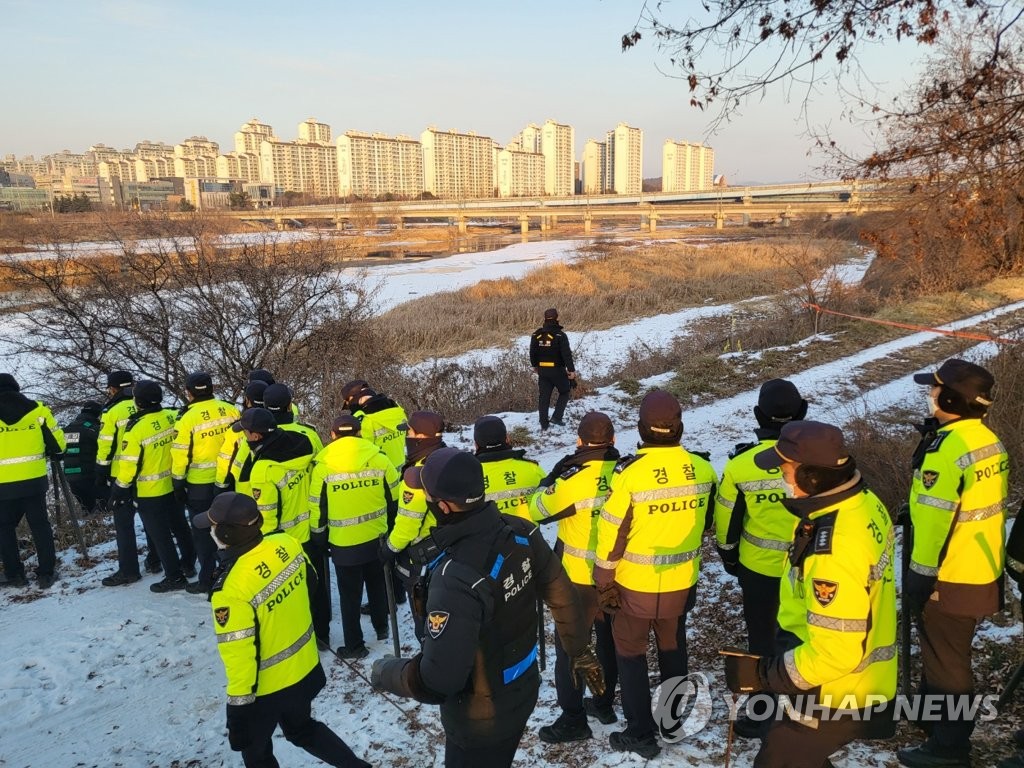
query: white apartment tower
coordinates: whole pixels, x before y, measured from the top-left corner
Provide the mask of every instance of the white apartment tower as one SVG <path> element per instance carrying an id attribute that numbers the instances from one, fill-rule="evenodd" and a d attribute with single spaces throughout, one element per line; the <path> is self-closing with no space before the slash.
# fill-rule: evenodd
<path id="1" fill-rule="evenodd" d="M 610 191 L 607 172 L 608 146 L 606 142 L 601 142 L 591 139 L 586 142 L 580 165 L 582 177 L 582 193 L 587 194 L 603 194 Z"/>
<path id="2" fill-rule="evenodd" d="M 640 194 L 642 190 L 642 130 L 620 123 L 614 130 L 608 132 L 606 138 L 609 176 L 608 185 L 615 194 Z"/>
<path id="3" fill-rule="evenodd" d="M 499 197 L 519 197 L 543 195 L 545 191 L 545 157 L 542 153 L 518 150 L 515 142 L 497 153 L 497 179 L 496 184 Z"/>
<path id="4" fill-rule="evenodd" d="M 423 150 L 420 142 L 406 136 L 389 137 L 381 134 L 370 134 L 353 131 L 348 131 L 337 139 L 337 160 L 339 184 L 339 194 L 343 196 L 352 195 L 375 198 L 388 194 L 411 198 L 418 197 L 424 189 Z"/>
<path id="5" fill-rule="evenodd" d="M 548 195 L 559 196 L 568 196 L 574 194 L 575 189 L 574 168 L 574 130 L 572 126 L 561 124 L 549 119 L 544 124 L 541 129 L 540 146 L 539 151 L 543 154 L 545 161 L 544 193 Z"/>
<path id="6" fill-rule="evenodd" d="M 188 178 L 190 177 L 209 178 L 217 176 L 216 165 L 219 152 L 219 145 L 203 136 L 194 136 L 174 146 L 174 156 L 175 176 Z"/>
<path id="7" fill-rule="evenodd" d="M 714 149 L 700 144 L 668 139 L 663 146 L 662 192 L 685 192 L 711 189 L 713 185 L 714 167 Z"/>
<path id="8" fill-rule="evenodd" d="M 260 122 L 256 117 L 241 126 L 234 136 L 235 152 L 243 154 L 259 155 L 262 141 L 274 139 L 273 130 L 271 126 Z"/>
<path id="9" fill-rule="evenodd" d="M 284 142 L 279 140 L 263 140 L 260 150 L 260 176 L 262 182 L 273 184 L 285 191 L 303 192 L 316 197 L 332 197 L 337 195 L 338 182 L 337 153 L 335 146 L 316 143 Z"/>
<path id="10" fill-rule="evenodd" d="M 331 129 L 329 125 L 318 122 L 312 117 L 298 125 L 298 140 L 301 142 L 312 143 L 331 144 L 332 140 Z"/>
<path id="11" fill-rule="evenodd" d="M 479 136 L 474 133 L 459 133 L 455 131 L 440 131 L 432 127 L 421 133 L 425 190 L 442 199 L 453 199 L 483 197 L 492 197 L 494 193 L 494 141 L 489 137 Z"/>
<path id="12" fill-rule="evenodd" d="M 217 178 L 224 179 L 241 180 L 253 183 L 260 181 L 260 158 L 259 154 L 231 152 L 220 156 L 216 160 Z"/>

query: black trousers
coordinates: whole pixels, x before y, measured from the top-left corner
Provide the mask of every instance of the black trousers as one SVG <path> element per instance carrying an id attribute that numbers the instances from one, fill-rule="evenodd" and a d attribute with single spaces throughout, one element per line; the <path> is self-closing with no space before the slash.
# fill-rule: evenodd
<path id="1" fill-rule="evenodd" d="M 343 768 L 362 768 L 369 765 L 357 757 L 343 740 L 324 724 L 311 717 L 311 698 L 284 706 L 266 706 L 262 701 L 257 712 L 248 724 L 253 741 L 242 751 L 243 764 L 248 768 L 279 768 L 279 763 L 273 754 L 272 737 L 277 725 L 281 726 L 284 735 L 289 741 L 330 766 L 339 766 Z"/>
<path id="2" fill-rule="evenodd" d="M 190 523 L 195 517 L 209 509 L 215 496 L 215 487 L 214 483 L 206 484 L 196 484 L 188 483 L 186 487 L 187 499 L 187 510 L 190 526 L 191 536 L 198 561 L 198 582 L 208 588 L 212 586 L 213 572 L 217 564 L 217 547 L 212 538 L 210 528 L 197 528 Z"/>
<path id="3" fill-rule="evenodd" d="M 17 498 L 0 500 L 0 558 L 2 558 L 5 573 L 8 579 L 24 577 L 25 573 L 18 547 L 16 529 L 22 518 L 27 520 L 36 549 L 38 561 L 37 574 L 41 576 L 53 576 L 56 564 L 55 547 L 52 528 L 47 515 L 45 492 Z"/>
<path id="4" fill-rule="evenodd" d="M 541 427 L 546 429 L 549 425 L 549 411 L 552 392 L 557 389 L 558 395 L 551 419 L 556 422 L 562 422 L 570 391 L 570 382 L 564 367 L 546 368 L 540 366 L 538 376 L 539 395 L 538 400 L 538 414 Z"/>
<path id="5" fill-rule="evenodd" d="M 485 747 L 464 748 L 446 739 L 444 768 L 509 768 L 512 764 L 525 728 L 525 722 L 518 734 Z"/>
<path id="6" fill-rule="evenodd" d="M 302 545 L 308 561 L 312 564 L 317 576 L 316 580 L 307 580 L 314 631 L 317 638 L 325 643 L 329 644 L 330 634 L 331 609 L 329 583 L 330 574 L 326 547 L 308 541 Z"/>
<path id="7" fill-rule="evenodd" d="M 754 768 L 823 768 L 828 765 L 829 756 L 846 744 L 862 735 L 863 724 L 846 718 L 828 721 L 818 720 L 818 728 L 812 728 L 784 717 L 778 721 L 773 721 L 754 760 Z"/>
<path id="8" fill-rule="evenodd" d="M 584 605 L 584 613 L 592 622 L 595 635 L 595 651 L 604 672 L 606 691 L 602 696 L 594 696 L 595 705 L 602 708 L 612 706 L 615 690 L 618 680 L 618 669 L 612 632 L 611 618 L 597 607 L 596 588 L 592 586 L 574 584 Z M 584 691 L 583 686 L 578 687 L 574 684 L 569 657 L 558 640 L 555 644 L 555 663 L 554 676 L 558 704 L 566 716 L 582 723 L 587 719 L 583 705 Z"/>
<path id="9" fill-rule="evenodd" d="M 72 493 L 81 505 L 84 512 L 88 514 L 95 512 L 96 508 L 96 490 L 94 477 L 90 475 L 86 476 L 75 474 L 67 475 L 68 485 Z"/>
<path id="10" fill-rule="evenodd" d="M 171 519 L 177 505 L 172 493 L 161 496 L 136 499 L 135 504 L 147 532 L 151 538 L 164 571 L 165 578 L 174 580 L 182 577 L 182 556 L 176 547 L 171 527 Z M 189 536 L 189 547 L 192 541 Z M 134 560 L 137 566 L 137 556 Z"/>
<path id="11" fill-rule="evenodd" d="M 365 644 L 361 625 L 360 603 L 363 590 L 365 584 L 370 611 L 371 622 L 375 630 L 379 632 L 387 630 L 388 625 L 388 610 L 383 568 L 377 559 L 357 565 L 342 565 L 341 548 L 331 546 L 331 553 L 336 574 L 344 643 L 346 647 L 355 648 Z"/>
<path id="12" fill-rule="evenodd" d="M 978 620 L 972 617 L 955 616 L 942 611 L 936 602 L 929 600 L 917 622 L 921 647 L 922 677 L 921 692 L 926 695 L 956 695 L 973 696 L 974 692 L 972 668 L 972 644 Z M 974 719 L 961 716 L 952 719 L 947 708 L 942 706 L 940 719 L 924 724 L 929 727 L 928 741 L 942 755 L 965 756 L 970 750 L 970 738 L 975 726 Z"/>
<path id="13" fill-rule="evenodd" d="M 128 503 L 115 506 L 112 514 L 118 553 L 118 570 L 126 575 L 137 577 L 140 573 L 138 562 L 138 547 L 136 539 L 134 518 L 136 511 L 134 501 L 129 499 Z M 144 527 L 147 549 L 147 554 L 145 560 L 146 566 L 150 568 L 160 563 L 156 545 L 152 538 L 148 529 Z"/>
<path id="14" fill-rule="evenodd" d="M 657 619 L 639 618 L 620 611 L 613 617 L 612 630 L 616 651 L 623 712 L 627 722 L 626 735 L 639 738 L 647 738 L 655 734 L 656 728 L 651 706 L 651 691 L 648 673 L 646 652 L 650 631 L 654 630 L 658 651 L 659 673 L 662 682 L 673 677 L 685 677 L 688 673 L 688 658 L 686 640 L 686 614 L 675 618 Z"/>
<path id="15" fill-rule="evenodd" d="M 780 579 L 763 575 L 747 568 L 740 563 L 738 571 L 738 580 L 743 594 L 743 610 L 748 636 L 748 648 L 751 653 L 764 656 L 774 655 L 778 623 Z"/>

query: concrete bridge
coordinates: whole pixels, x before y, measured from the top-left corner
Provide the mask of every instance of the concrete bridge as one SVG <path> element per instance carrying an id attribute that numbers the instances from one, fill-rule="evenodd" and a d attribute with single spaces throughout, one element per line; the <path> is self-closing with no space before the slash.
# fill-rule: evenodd
<path id="1" fill-rule="evenodd" d="M 229 212 L 225 215 L 244 220 L 271 224 L 279 229 L 318 222 L 331 223 L 339 229 L 349 226 L 374 227 L 381 223 L 390 223 L 399 228 L 411 223 L 441 220 L 455 226 L 463 234 L 473 223 L 518 225 L 524 234 L 535 221 L 543 232 L 563 223 L 581 223 L 585 232 L 590 233 L 594 222 L 620 223 L 639 219 L 641 228 L 654 232 L 660 222 L 713 222 L 719 230 L 727 220 L 738 220 L 743 223 L 770 222 L 786 227 L 793 218 L 842 216 L 893 208 L 898 194 L 892 185 L 847 181 L 740 187 L 723 187 L 701 192 L 681 193 L 646 193 L 638 195 L 581 195 L 565 197 L 401 201 L 316 205 Z"/>

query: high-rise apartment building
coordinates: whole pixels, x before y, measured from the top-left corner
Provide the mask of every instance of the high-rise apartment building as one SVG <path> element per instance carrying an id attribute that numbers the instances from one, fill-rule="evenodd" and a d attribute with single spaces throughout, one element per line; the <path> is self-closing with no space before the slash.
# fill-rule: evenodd
<path id="1" fill-rule="evenodd" d="M 331 129 L 329 125 L 317 122 L 314 118 L 310 118 L 298 125 L 299 142 L 330 144 L 332 140 Z"/>
<path id="2" fill-rule="evenodd" d="M 388 194 L 411 198 L 418 197 L 424 190 L 423 152 L 421 143 L 407 136 L 388 137 L 382 134 L 369 134 L 356 131 L 348 131 L 337 139 L 337 158 L 339 182 L 339 194 L 343 196 L 353 195 L 374 198 Z"/>
<path id="3" fill-rule="evenodd" d="M 700 144 L 668 139 L 663 146 L 662 192 L 684 192 L 712 189 L 714 174 L 714 149 Z"/>
<path id="4" fill-rule="evenodd" d="M 187 178 L 192 177 L 209 177 L 217 175 L 216 164 L 219 153 L 219 144 L 202 136 L 194 136 L 174 146 L 175 168 L 175 176 Z"/>
<path id="5" fill-rule="evenodd" d="M 489 137 L 479 136 L 474 133 L 459 133 L 455 131 L 440 131 L 432 127 L 422 133 L 421 142 L 423 149 L 424 181 L 425 190 L 439 198 L 450 199 L 481 197 L 492 197 L 494 193 L 494 141 Z"/>
<path id="6" fill-rule="evenodd" d="M 260 151 L 260 173 L 262 181 L 279 187 L 284 191 L 302 192 L 320 198 L 337 196 L 338 185 L 337 151 L 334 146 L 317 143 L 285 142 L 278 140 L 263 140 Z"/>
<path id="7" fill-rule="evenodd" d="M 545 158 L 545 172 L 544 191 L 546 195 L 565 196 L 574 194 L 575 188 L 574 169 L 574 130 L 572 126 L 561 124 L 549 119 L 544 124 L 541 129 L 540 144 L 539 150 Z"/>
<path id="8" fill-rule="evenodd" d="M 499 197 L 518 197 L 543 195 L 545 191 L 545 156 L 537 152 L 520 151 L 514 143 L 497 153 L 497 188 Z"/>
<path id="9" fill-rule="evenodd" d="M 258 153 L 254 154 L 231 152 L 224 155 L 218 156 L 216 160 L 216 178 L 223 179 L 240 180 L 254 183 L 260 181 L 260 157 Z"/>
<path id="10" fill-rule="evenodd" d="M 260 155 L 261 143 L 265 140 L 274 140 L 274 134 L 271 126 L 260 122 L 257 118 L 253 118 L 242 126 L 234 135 L 235 151 L 240 154 Z"/>
<path id="11" fill-rule="evenodd" d="M 585 145 L 580 165 L 582 178 L 581 189 L 584 194 L 604 194 L 611 191 L 608 176 L 608 146 L 606 142 L 599 142 L 591 138 Z"/>
<path id="12" fill-rule="evenodd" d="M 606 137 L 607 151 L 607 162 L 606 167 L 609 172 L 608 186 L 615 194 L 639 194 L 642 190 L 642 130 L 621 123 L 613 130 L 608 132 Z"/>

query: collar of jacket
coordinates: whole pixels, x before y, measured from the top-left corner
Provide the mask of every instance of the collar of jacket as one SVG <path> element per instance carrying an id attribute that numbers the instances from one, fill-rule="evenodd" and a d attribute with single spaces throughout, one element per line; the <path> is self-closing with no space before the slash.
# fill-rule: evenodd
<path id="1" fill-rule="evenodd" d="M 127 387 L 125 388 L 121 388 L 117 394 L 107 400 L 102 409 L 105 412 L 118 403 L 124 400 L 129 400 L 133 399 L 133 387 Z"/>
<path id="2" fill-rule="evenodd" d="M 799 498 L 787 498 L 782 501 L 783 506 L 794 515 L 802 519 L 808 519 L 815 513 L 827 508 L 833 507 L 865 490 L 865 485 L 858 469 L 851 479 L 837 487 L 818 495 Z"/>
<path id="3" fill-rule="evenodd" d="M 591 461 L 617 461 L 621 456 L 620 452 L 612 445 L 585 445 L 577 448 L 574 453 L 564 457 L 557 463 L 558 474 L 573 466 L 582 466 Z"/>
<path id="4" fill-rule="evenodd" d="M 359 406 L 359 410 L 367 414 L 374 413 L 397 406 L 396 402 L 386 395 L 378 393 L 372 396 L 365 402 Z"/>
<path id="5" fill-rule="evenodd" d="M 480 448 L 476 453 L 477 458 L 481 463 L 486 462 L 500 461 L 507 459 L 522 459 L 526 453 L 525 449 L 518 449 L 509 447 L 505 445 L 493 448 Z"/>
<path id="6" fill-rule="evenodd" d="M 10 425 L 15 424 L 37 407 L 37 403 L 20 392 L 5 392 L 0 394 L 0 421 Z"/>
<path id="7" fill-rule="evenodd" d="M 445 550 L 463 539 L 496 531 L 502 524 L 501 516 L 494 502 L 486 502 L 483 506 L 475 510 L 459 513 L 458 518 L 448 523 L 439 522 L 431 534 L 439 550 Z"/>
<path id="8" fill-rule="evenodd" d="M 778 440 L 780 436 L 781 430 L 783 425 L 781 423 L 778 428 L 766 428 L 760 427 L 755 429 L 754 432 L 755 436 L 759 442 L 770 440 Z"/>
<path id="9" fill-rule="evenodd" d="M 437 438 L 437 442 L 426 442 L 408 455 L 402 470 L 404 470 L 415 465 L 428 456 L 434 451 L 447 446 L 442 438 Z M 429 441 L 431 438 L 411 438 L 425 441 Z"/>
<path id="10" fill-rule="evenodd" d="M 550 321 L 545 321 L 541 329 L 551 331 L 551 330 L 558 331 L 562 330 L 563 326 L 556 320 L 552 320 Z"/>
<path id="11" fill-rule="evenodd" d="M 254 457 L 268 459 L 274 461 L 285 461 L 305 455 L 312 455 L 313 447 L 308 437 L 302 433 L 288 430 L 276 429 L 265 436 L 253 450 Z"/>
<path id="12" fill-rule="evenodd" d="M 254 540 L 231 546 L 219 552 L 219 559 L 223 568 L 230 569 L 238 558 L 250 551 L 260 544 L 263 540 L 262 534 Z"/>

